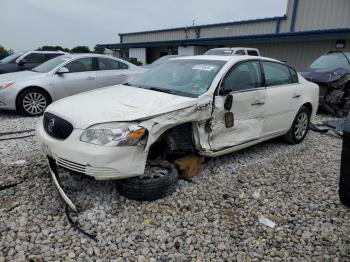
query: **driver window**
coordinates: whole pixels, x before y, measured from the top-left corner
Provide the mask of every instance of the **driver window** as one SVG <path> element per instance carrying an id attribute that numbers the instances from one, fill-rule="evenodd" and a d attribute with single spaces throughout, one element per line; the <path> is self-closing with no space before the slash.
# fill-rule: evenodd
<path id="1" fill-rule="evenodd" d="M 262 82 L 261 75 L 260 66 L 258 61 L 251 61 L 240 64 L 228 73 L 225 77 L 221 85 L 220 89 L 225 91 L 225 93 L 230 92 L 234 92 L 248 90 L 256 88 L 262 87 Z"/>
<path id="2" fill-rule="evenodd" d="M 80 58 L 82 59 L 78 59 L 71 62 L 65 66 L 69 71 L 69 73 L 83 72 L 92 71 L 93 71 L 92 60 L 92 58 Z"/>

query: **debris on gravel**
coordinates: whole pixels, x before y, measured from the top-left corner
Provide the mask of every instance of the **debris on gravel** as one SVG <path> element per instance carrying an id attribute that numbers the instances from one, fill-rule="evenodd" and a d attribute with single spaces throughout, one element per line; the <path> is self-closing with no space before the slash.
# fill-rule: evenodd
<path id="1" fill-rule="evenodd" d="M 337 193 L 340 162 L 341 141 L 338 137 L 310 132 L 303 143 L 293 146 L 284 143 L 277 139 L 228 155 L 207 161 L 198 176 L 192 178 L 192 183 L 180 179 L 178 190 L 169 197 L 153 202 L 139 202 L 129 200 L 119 195 L 114 181 L 99 182 L 82 176 L 73 176 L 61 170 L 64 186 L 71 197 L 82 208 L 82 212 L 71 217 L 87 232 L 98 236 L 95 242 L 72 228 L 67 219 L 49 175 L 46 161 L 36 144 L 35 137 L 25 139 L 0 142 L 0 185 L 23 181 L 19 185 L 0 191 L 0 261 L 103 261 L 107 260 L 124 261 L 252 261 L 265 260 L 319 261 L 336 259 L 343 261 L 350 260 L 350 211 L 340 203 Z M 39 118 L 25 118 L 0 112 L 0 132 L 29 128 L 34 128 Z M 276 223 L 273 229 L 259 222 L 261 216 Z M 12 164 L 19 160 L 26 160 L 23 165 Z M 318 116 L 317 122 L 329 118 L 325 116 Z"/>

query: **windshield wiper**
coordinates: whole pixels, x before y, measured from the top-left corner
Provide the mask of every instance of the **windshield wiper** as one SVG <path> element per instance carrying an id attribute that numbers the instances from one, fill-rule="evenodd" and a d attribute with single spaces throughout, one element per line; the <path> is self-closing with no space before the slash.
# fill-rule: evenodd
<path id="1" fill-rule="evenodd" d="M 170 94 L 176 95 L 177 92 L 171 90 L 158 88 L 154 87 L 149 87 L 151 88 L 145 88 L 147 89 L 155 91 L 162 92 Z"/>

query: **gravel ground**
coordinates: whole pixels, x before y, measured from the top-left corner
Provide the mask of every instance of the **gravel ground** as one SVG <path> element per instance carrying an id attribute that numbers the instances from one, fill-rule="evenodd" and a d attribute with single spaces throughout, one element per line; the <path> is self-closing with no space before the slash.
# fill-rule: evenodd
<path id="1" fill-rule="evenodd" d="M 258 261 L 262 260 L 323 261 L 350 261 L 350 210 L 340 204 L 337 193 L 341 146 L 341 140 L 336 137 L 310 132 L 303 144 L 293 146 L 287 145 L 278 140 L 270 141 L 236 153 L 210 160 L 204 165 L 201 173 L 190 182 L 181 180 L 178 190 L 171 196 L 155 202 L 142 202 L 130 201 L 119 195 L 113 182 L 98 182 L 80 177 L 63 179 L 69 184 L 71 197 L 82 206 L 83 211 L 74 217 L 87 232 L 98 234 L 96 242 L 72 229 L 58 201 L 58 195 L 51 182 L 45 159 L 36 145 L 35 138 L 0 142 L 0 184 L 6 184 L 24 179 L 23 183 L 13 188 L 0 191 L 0 261 L 81 261 Z M 24 118 L 0 112 L 0 132 L 36 127 L 37 118 Z M 276 223 L 276 228 L 270 228 L 259 222 L 263 216 Z M 25 164 L 15 164 L 16 160 L 26 160 Z M 317 117 L 316 122 L 327 116 Z"/>

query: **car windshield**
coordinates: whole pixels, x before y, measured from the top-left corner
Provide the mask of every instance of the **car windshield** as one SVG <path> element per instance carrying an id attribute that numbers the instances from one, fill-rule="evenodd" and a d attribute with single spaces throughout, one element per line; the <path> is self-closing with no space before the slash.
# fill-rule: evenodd
<path id="1" fill-rule="evenodd" d="M 6 57 L 1 60 L 0 61 L 1 64 L 4 64 L 13 62 L 22 55 L 24 54 L 23 52 L 21 53 L 15 53 L 10 55 Z"/>
<path id="2" fill-rule="evenodd" d="M 310 67 L 312 69 L 325 69 L 334 70 L 339 68 L 350 69 L 349 61 L 347 59 L 342 53 L 332 53 L 330 54 L 324 55 L 320 57 L 311 64 Z"/>
<path id="3" fill-rule="evenodd" d="M 60 56 L 55 58 L 54 58 L 32 69 L 32 71 L 36 72 L 45 73 L 46 73 L 52 70 L 61 64 L 65 62 L 70 60 L 70 57 L 64 56 Z"/>
<path id="4" fill-rule="evenodd" d="M 196 59 L 176 59 L 163 63 L 161 67 L 155 67 L 137 77 L 129 83 L 129 85 L 142 88 L 149 89 L 172 94 L 190 97 L 197 97 L 207 91 L 214 78 L 225 63 L 225 61 L 204 60 Z"/>
<path id="5" fill-rule="evenodd" d="M 212 49 L 210 50 L 209 50 L 205 53 L 203 54 L 206 55 L 231 55 L 233 54 L 233 50 L 229 49 Z"/>

